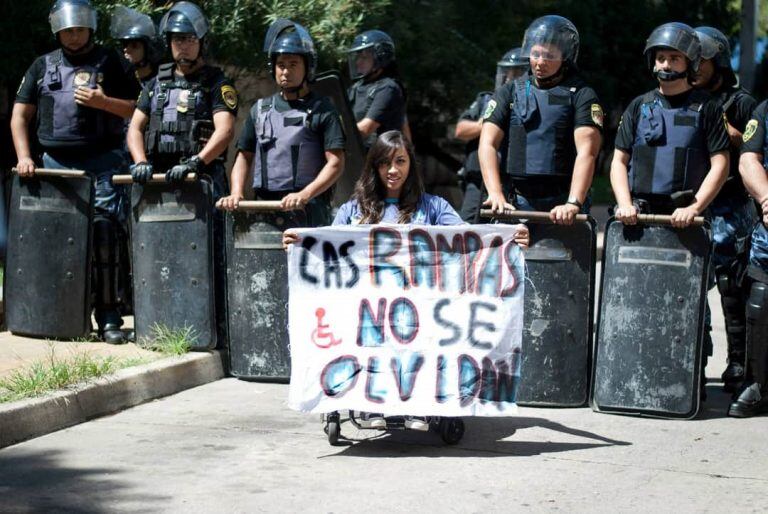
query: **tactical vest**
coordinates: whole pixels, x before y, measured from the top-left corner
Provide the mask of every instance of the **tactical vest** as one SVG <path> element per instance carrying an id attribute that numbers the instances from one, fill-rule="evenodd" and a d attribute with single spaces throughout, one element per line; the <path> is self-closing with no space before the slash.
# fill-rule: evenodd
<path id="1" fill-rule="evenodd" d="M 192 82 L 175 74 L 173 62 L 160 65 L 151 98 L 149 123 L 145 135 L 145 144 L 146 152 L 149 157 L 178 155 L 183 156 L 191 156 L 199 153 L 213 132 L 211 105 L 211 92 L 209 86 L 202 84 L 214 69 L 206 66 L 202 69 L 198 81 Z"/>
<path id="2" fill-rule="evenodd" d="M 306 110 L 291 108 L 281 113 L 274 106 L 275 96 L 261 99 L 251 108 L 250 115 L 254 125 L 257 144 L 257 150 L 253 163 L 253 188 L 271 191 L 296 191 L 302 189 L 316 178 L 326 162 L 322 135 L 310 128 L 313 112 L 321 105 L 322 97 L 313 99 Z"/>
<path id="3" fill-rule="evenodd" d="M 464 165 L 465 172 L 469 174 L 480 174 L 481 172 L 478 153 L 479 141 L 479 137 L 468 142 L 465 147 L 465 156 L 466 154 Z M 488 92 L 483 92 L 478 95 L 476 101 L 478 104 L 478 111 L 481 117 L 483 116 L 488 104 L 492 97 L 492 93 Z"/>
<path id="4" fill-rule="evenodd" d="M 706 136 L 701 124 L 701 110 L 706 97 L 702 94 L 694 91 L 689 96 L 686 104 L 679 108 L 664 108 L 653 91 L 644 95 L 640 115 L 636 129 L 629 169 L 629 182 L 632 193 L 639 194 L 670 195 L 677 192 L 689 190 L 697 191 L 710 167 Z"/>
<path id="5" fill-rule="evenodd" d="M 80 85 L 94 89 L 103 82 L 106 63 L 108 59 L 108 52 L 100 49 L 95 50 L 97 59 L 92 63 L 76 66 L 64 61 L 62 50 L 60 49 L 45 55 L 46 66 L 44 75 L 38 86 L 38 138 L 43 146 L 56 146 L 62 143 L 81 143 L 86 144 L 102 142 L 111 138 L 117 140 L 122 135 L 123 125 L 122 119 L 103 110 L 78 105 L 75 101 L 74 92 Z"/>
<path id="6" fill-rule="evenodd" d="M 513 81 L 514 96 L 509 126 L 507 131 L 508 147 L 506 162 L 506 172 L 514 177 L 547 176 L 557 176 L 568 177 L 572 176 L 576 155 L 574 136 L 574 123 L 575 109 L 572 100 L 577 87 L 556 86 L 545 90 L 537 88 L 532 84 L 531 78 Z"/>

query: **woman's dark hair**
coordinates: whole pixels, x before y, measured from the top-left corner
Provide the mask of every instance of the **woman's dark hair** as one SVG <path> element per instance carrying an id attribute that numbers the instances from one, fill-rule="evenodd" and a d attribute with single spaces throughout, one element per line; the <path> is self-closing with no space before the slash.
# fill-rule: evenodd
<path id="1" fill-rule="evenodd" d="M 421 175 L 417 168 L 413 146 L 399 130 L 391 130 L 380 135 L 369 151 L 360 177 L 355 186 L 353 197 L 357 202 L 362 216 L 361 223 L 366 224 L 374 224 L 380 222 L 384 211 L 387 194 L 386 185 L 380 180 L 378 170 L 381 165 L 390 165 L 397 149 L 404 148 L 410 159 L 410 169 L 399 196 L 399 210 L 398 223 L 410 223 L 413 214 L 416 210 L 421 196 L 424 192 L 424 187 Z"/>

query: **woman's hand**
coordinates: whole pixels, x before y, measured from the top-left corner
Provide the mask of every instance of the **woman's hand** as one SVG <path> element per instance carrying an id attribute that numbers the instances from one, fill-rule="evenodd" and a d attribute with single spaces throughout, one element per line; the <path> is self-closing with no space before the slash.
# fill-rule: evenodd
<path id="1" fill-rule="evenodd" d="M 514 238 L 515 243 L 519 246 L 524 250 L 528 248 L 530 244 L 530 236 L 528 227 L 524 224 L 518 225 L 515 233 Z"/>
<path id="2" fill-rule="evenodd" d="M 283 248 L 287 251 L 290 245 L 296 243 L 300 241 L 300 237 L 293 229 L 289 229 L 283 232 L 282 240 Z"/>

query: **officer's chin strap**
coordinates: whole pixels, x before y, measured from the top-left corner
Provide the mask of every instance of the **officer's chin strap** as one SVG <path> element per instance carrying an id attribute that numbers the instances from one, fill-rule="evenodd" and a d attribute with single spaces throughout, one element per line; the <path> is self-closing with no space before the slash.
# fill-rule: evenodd
<path id="1" fill-rule="evenodd" d="M 308 84 L 306 76 L 305 76 L 299 86 L 285 88 L 281 88 L 282 93 L 294 94 L 298 95 L 301 91 L 306 83 L 308 86 Z"/>
<path id="2" fill-rule="evenodd" d="M 688 78 L 688 71 L 680 72 L 669 71 L 659 70 L 654 70 L 654 76 L 661 81 L 668 82 Z"/>

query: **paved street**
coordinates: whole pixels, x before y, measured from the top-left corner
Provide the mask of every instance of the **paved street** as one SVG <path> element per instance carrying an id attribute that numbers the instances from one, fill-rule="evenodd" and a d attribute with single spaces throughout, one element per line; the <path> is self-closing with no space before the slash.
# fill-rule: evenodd
<path id="1" fill-rule="evenodd" d="M 763 496 L 768 488 L 768 434 L 766 418 L 736 420 L 723 417 L 729 399 L 715 383 L 708 386 L 710 399 L 696 421 L 667 421 L 598 414 L 588 409 L 520 409 L 520 417 L 501 419 L 468 419 L 465 438 L 458 447 L 444 447 L 437 435 L 412 432 L 385 434 L 355 430 L 345 423 L 341 433 L 352 440 L 345 447 L 329 447 L 317 415 L 300 414 L 286 409 L 287 386 L 226 379 L 2 450 L 0 454 L 0 510 L 4 512 L 72 511 L 91 512 L 323 512 L 382 511 L 509 512 L 521 507 L 529 511 L 764 512 Z M 716 356 L 707 373 L 711 378 L 720 374 L 724 357 L 722 322 L 715 329 Z"/>

